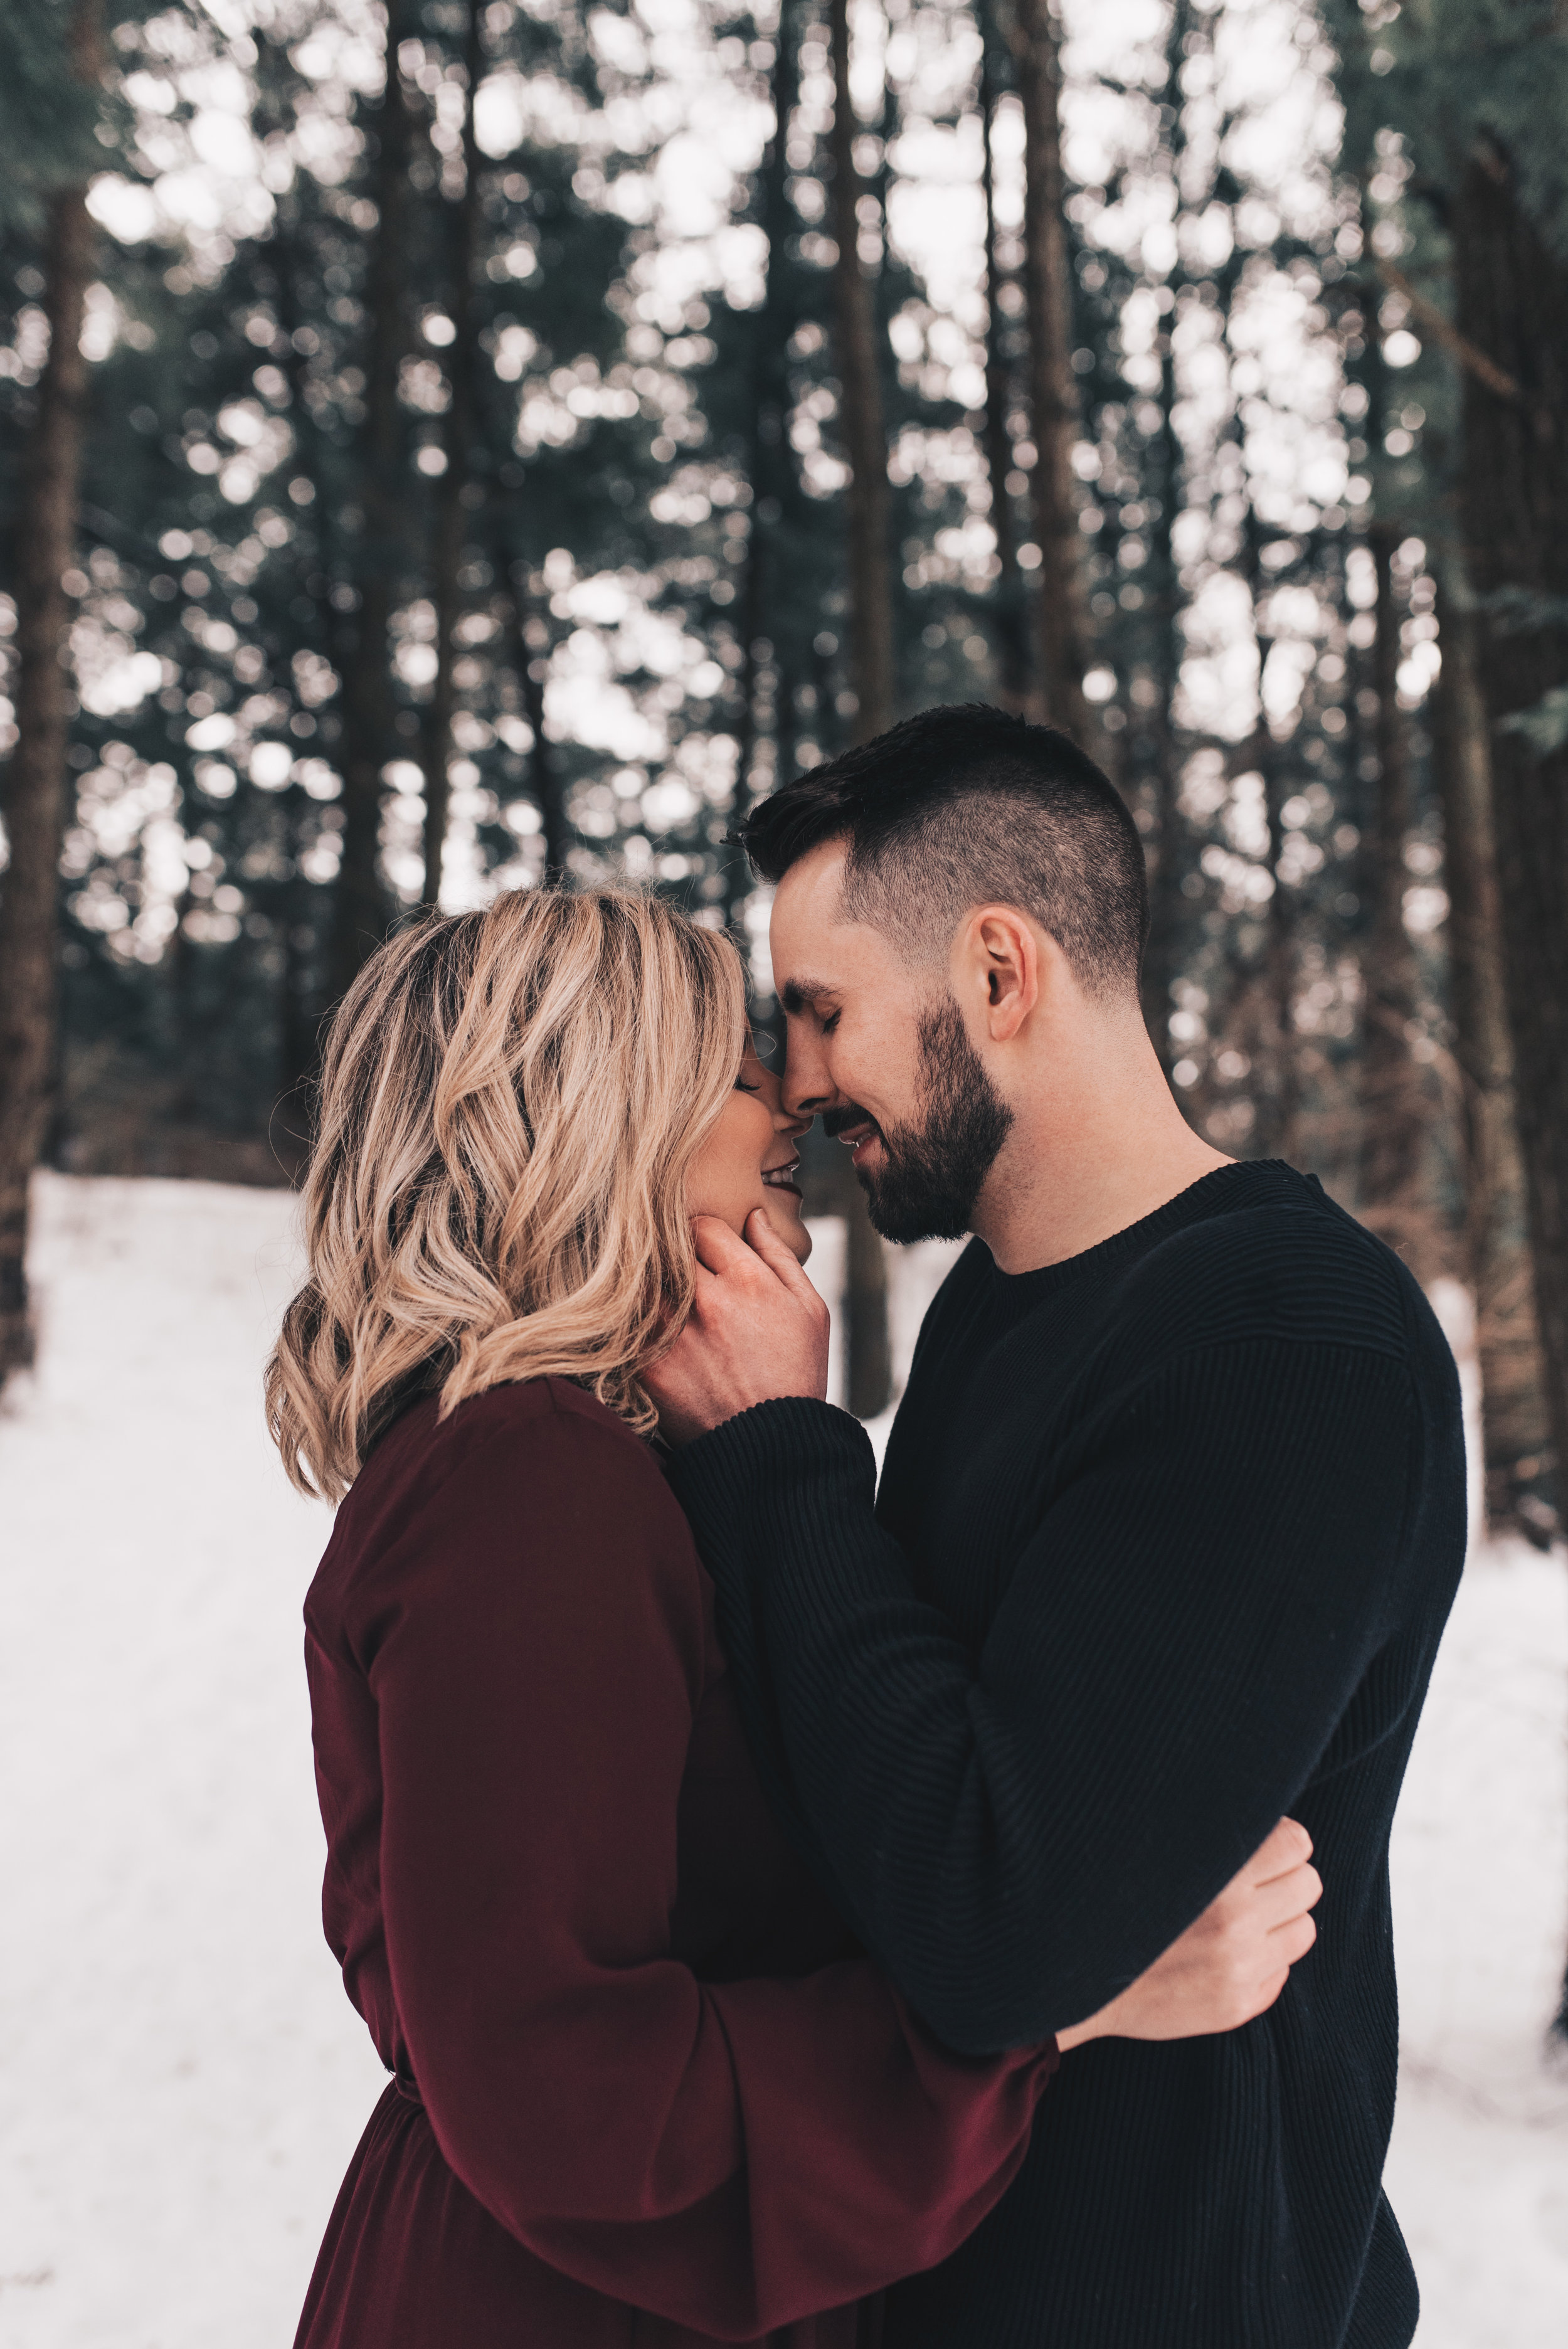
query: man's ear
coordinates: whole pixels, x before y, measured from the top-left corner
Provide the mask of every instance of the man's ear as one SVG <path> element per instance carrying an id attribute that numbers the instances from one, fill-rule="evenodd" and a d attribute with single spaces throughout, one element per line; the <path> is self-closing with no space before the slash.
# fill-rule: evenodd
<path id="1" fill-rule="evenodd" d="M 995 904 L 975 910 L 964 926 L 957 945 L 955 978 L 960 999 L 977 1011 L 993 1040 L 1005 1043 L 1016 1036 L 1039 999 L 1041 988 L 1040 946 L 1033 926 L 1018 909 Z"/>

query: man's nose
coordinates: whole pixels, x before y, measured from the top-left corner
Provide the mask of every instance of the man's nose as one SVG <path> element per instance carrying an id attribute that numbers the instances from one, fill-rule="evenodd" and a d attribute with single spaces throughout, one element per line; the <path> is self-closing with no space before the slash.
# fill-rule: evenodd
<path id="1" fill-rule="evenodd" d="M 808 1122 L 838 1103 L 839 1096 L 819 1058 L 809 1055 L 791 1041 L 788 1042 L 782 1092 L 784 1105 L 793 1118 Z"/>

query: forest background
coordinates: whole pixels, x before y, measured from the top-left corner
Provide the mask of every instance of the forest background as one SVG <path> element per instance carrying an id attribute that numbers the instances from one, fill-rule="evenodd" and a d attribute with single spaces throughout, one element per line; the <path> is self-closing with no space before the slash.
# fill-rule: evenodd
<path id="1" fill-rule="evenodd" d="M 0 711 L 7 864 L 0 884 L 0 1375 L 29 1356 L 25 1250 L 33 1167 L 287 1183 L 300 1168 L 318 1023 L 391 923 L 542 878 L 647 880 L 745 943 L 768 1026 L 767 900 L 725 838 L 738 812 L 786 777 L 924 705 L 985 698 L 1063 725 L 1103 759 L 1146 839 L 1154 911 L 1144 991 L 1149 1027 L 1191 1122 L 1221 1147 L 1306 1166 L 1430 1279 L 1457 1275 L 1476 1299 L 1491 1524 L 1551 1543 L 1568 1438 L 1568 45 L 1555 0 L 14 0 L 0 26 Z M 888 1401 L 884 1259 L 838 1152 L 813 1155 L 811 1207 L 847 1218 L 849 1399 L 867 1417 Z"/>

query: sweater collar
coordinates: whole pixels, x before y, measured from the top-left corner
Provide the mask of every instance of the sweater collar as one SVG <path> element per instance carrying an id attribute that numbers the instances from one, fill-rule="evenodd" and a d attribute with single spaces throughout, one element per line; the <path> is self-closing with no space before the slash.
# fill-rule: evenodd
<path id="1" fill-rule="evenodd" d="M 1280 1159 L 1239 1162 L 1212 1170 L 1147 1216 L 1075 1257 L 1011 1275 L 990 1261 L 990 1274 L 1004 1294 L 1022 1299 L 1044 1296 L 1085 1276 L 1111 1268 L 1121 1259 L 1137 1256 L 1170 1235 L 1213 1216 L 1266 1204 L 1305 1204 L 1322 1188 L 1315 1176 L 1305 1176 Z"/>

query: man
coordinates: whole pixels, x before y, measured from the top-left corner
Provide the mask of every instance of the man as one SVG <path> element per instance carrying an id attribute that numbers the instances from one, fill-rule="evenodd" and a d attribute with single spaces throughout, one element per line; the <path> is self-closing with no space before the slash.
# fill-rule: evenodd
<path id="1" fill-rule="evenodd" d="M 789 1019 L 786 1101 L 849 1143 L 876 1224 L 891 1240 L 975 1233 L 924 1322 L 877 1495 L 869 1439 L 825 1394 L 825 1315 L 758 1216 L 743 1242 L 705 1221 L 695 1314 L 650 1382 L 678 1451 L 670 1473 L 719 1589 L 720 1623 L 769 1794 L 860 1934 L 943 2037 L 977 2054 L 1037 2039 L 1097 2009 L 1194 1918 L 1284 1813 L 1308 1828 L 1325 1882 L 1317 1946 L 1271 2012 L 1236 2034 L 1153 2046 L 1109 2040 L 1071 2055 L 1042 2107 L 1027 2163 L 1001 2206 L 953 2261 L 890 2295 L 889 2349 L 1402 2349 L 1417 2322 L 1415 2277 L 1380 2184 L 1396 2087 L 1396 2010 L 1386 1854 L 1396 1796 L 1464 1547 L 1464 1469 L 1457 1376 L 1434 1318 L 1400 1261 L 1284 1164 L 1228 1162 L 1186 1127 L 1147 1040 L 1137 989 L 1147 905 L 1138 834 L 1106 778 L 1063 736 L 978 707 L 932 711 L 781 789 L 745 827 L 753 863 L 775 884 L 774 978 Z"/>

